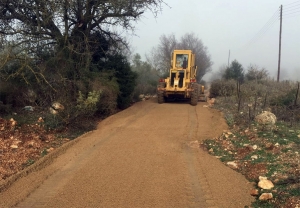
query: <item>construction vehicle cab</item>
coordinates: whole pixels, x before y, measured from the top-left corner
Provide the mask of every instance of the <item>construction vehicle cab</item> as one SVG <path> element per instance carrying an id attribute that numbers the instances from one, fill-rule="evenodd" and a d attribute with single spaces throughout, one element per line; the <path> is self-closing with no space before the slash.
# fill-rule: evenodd
<path id="1" fill-rule="evenodd" d="M 171 56 L 171 66 L 169 72 L 169 76 L 165 79 L 160 79 L 157 90 L 158 103 L 163 103 L 166 99 L 170 98 L 185 99 L 190 99 L 191 105 L 197 105 L 199 96 L 204 97 L 204 86 L 200 86 L 196 81 L 197 66 L 195 64 L 195 54 L 190 50 L 174 50 Z"/>

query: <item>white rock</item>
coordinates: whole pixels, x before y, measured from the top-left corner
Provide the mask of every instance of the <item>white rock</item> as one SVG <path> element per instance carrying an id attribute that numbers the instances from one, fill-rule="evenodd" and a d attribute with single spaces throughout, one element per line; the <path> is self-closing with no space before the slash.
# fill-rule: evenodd
<path id="1" fill-rule="evenodd" d="M 54 149 L 55 148 L 51 147 L 48 149 L 47 150 L 48 153 L 53 151 Z"/>
<path id="2" fill-rule="evenodd" d="M 59 112 L 64 110 L 64 106 L 60 103 L 58 102 L 54 102 L 49 109 L 50 113 L 55 115 L 56 114 L 60 113 Z"/>
<path id="3" fill-rule="evenodd" d="M 263 180 L 267 180 L 267 177 L 261 176 L 259 176 L 259 181 Z"/>
<path id="4" fill-rule="evenodd" d="M 262 188 L 263 189 L 272 189 L 274 186 L 272 182 L 270 180 L 264 179 L 265 180 L 260 180 L 258 183 L 258 187 Z"/>
<path id="5" fill-rule="evenodd" d="M 40 116 L 37 122 L 40 123 L 44 122 L 43 118 L 41 117 Z"/>
<path id="6" fill-rule="evenodd" d="M 215 104 L 216 100 L 215 98 L 211 98 L 209 101 L 210 104 Z"/>
<path id="7" fill-rule="evenodd" d="M 19 147 L 16 145 L 11 145 L 10 147 L 13 149 L 17 149 Z"/>
<path id="8" fill-rule="evenodd" d="M 233 161 L 229 162 L 227 162 L 227 165 L 233 169 L 237 169 L 238 167 L 237 163 Z"/>
<path id="9" fill-rule="evenodd" d="M 253 145 L 252 147 L 255 151 L 258 147 L 257 145 Z"/>
<path id="10" fill-rule="evenodd" d="M 251 159 L 255 160 L 253 159 L 258 159 L 258 155 L 253 155 L 252 154 Z"/>
<path id="11" fill-rule="evenodd" d="M 12 128 L 13 127 L 15 126 L 17 122 L 12 118 L 10 120 Z"/>
<path id="12" fill-rule="evenodd" d="M 260 114 L 255 117 L 255 121 L 259 123 L 260 124 L 269 124 L 273 125 L 275 124 L 277 119 L 275 115 L 272 113 L 268 111 L 262 111 L 264 112 Z"/>
<path id="13" fill-rule="evenodd" d="M 54 108 L 56 110 L 64 110 L 64 106 L 60 103 L 59 102 L 55 102 L 51 105 L 53 109 Z"/>
<path id="14" fill-rule="evenodd" d="M 59 112 L 51 107 L 49 107 L 49 110 L 51 114 L 55 115 Z"/>
<path id="15" fill-rule="evenodd" d="M 265 193 L 261 194 L 261 196 L 259 198 L 259 200 L 263 201 L 268 200 L 273 198 L 273 197 L 272 193 Z"/>

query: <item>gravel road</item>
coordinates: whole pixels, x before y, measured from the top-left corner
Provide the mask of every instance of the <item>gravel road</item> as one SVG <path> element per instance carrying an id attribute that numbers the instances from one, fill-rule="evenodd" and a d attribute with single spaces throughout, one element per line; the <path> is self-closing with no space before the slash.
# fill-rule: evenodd
<path id="1" fill-rule="evenodd" d="M 195 107 L 185 103 L 169 103 L 159 104 L 153 99 L 144 102 L 140 102 L 125 110 L 106 119 L 99 124 L 97 130 L 88 133 L 75 140 L 67 148 L 63 146 L 44 158 L 47 162 L 36 164 L 21 178 L 0 193 L 0 207 L 79 207 L 102 207 L 107 208 L 112 207 L 145 208 L 143 207 L 174 208 L 213 207 L 226 208 L 243 207 L 250 204 L 253 199 L 249 194 L 251 186 L 245 178 L 230 168 L 225 166 L 217 159 L 203 151 L 195 141 L 199 141 L 220 135 L 227 127 L 219 111 L 203 107 L 201 102 Z"/>

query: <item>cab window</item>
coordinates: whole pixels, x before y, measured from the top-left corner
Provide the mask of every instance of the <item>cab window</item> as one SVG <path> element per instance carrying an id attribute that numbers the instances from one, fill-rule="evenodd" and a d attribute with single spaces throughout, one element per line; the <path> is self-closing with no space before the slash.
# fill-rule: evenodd
<path id="1" fill-rule="evenodd" d="M 176 68 L 178 68 L 187 69 L 188 65 L 188 55 L 186 54 L 177 54 L 176 57 Z"/>

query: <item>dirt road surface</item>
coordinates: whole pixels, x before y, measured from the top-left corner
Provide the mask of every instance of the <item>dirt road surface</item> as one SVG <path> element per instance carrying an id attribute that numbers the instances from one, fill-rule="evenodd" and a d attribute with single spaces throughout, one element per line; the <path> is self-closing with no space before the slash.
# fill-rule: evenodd
<path id="1" fill-rule="evenodd" d="M 127 109 L 106 119 L 99 124 L 97 130 L 88 133 L 75 140 L 69 148 L 63 147 L 48 155 L 43 159 L 44 163 L 34 164 L 25 176 L 21 178 L 0 193 L 0 207 L 79 207 L 102 207 L 107 208 L 112 207 L 145 208 L 149 207 L 168 208 L 196 208 L 217 207 L 221 208 L 230 207 L 243 207 L 250 204 L 253 199 L 249 193 L 251 186 L 244 177 L 228 167 L 224 166 L 220 161 L 204 152 L 195 142 L 220 135 L 226 126 L 220 112 L 203 107 L 202 103 L 195 107 L 185 103 L 171 103 L 157 104 L 155 99 L 138 103 Z M 42 168 L 38 166 L 46 166 Z"/>

